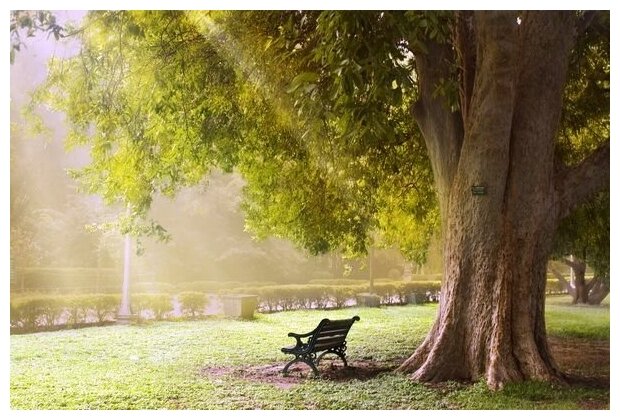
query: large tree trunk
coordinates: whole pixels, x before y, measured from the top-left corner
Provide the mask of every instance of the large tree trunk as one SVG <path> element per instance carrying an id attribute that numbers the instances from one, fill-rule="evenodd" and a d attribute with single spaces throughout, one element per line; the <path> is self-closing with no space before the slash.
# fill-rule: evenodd
<path id="1" fill-rule="evenodd" d="M 423 343 L 399 369 L 422 381 L 440 381 L 453 379 L 474 380 L 484 377 L 491 388 L 499 388 L 507 383 L 526 379 L 563 380 L 549 352 L 545 329 L 544 304 L 547 261 L 562 207 L 575 206 L 559 188 L 554 168 L 554 147 L 574 27 L 571 12 L 525 13 L 519 26 L 516 13 L 508 12 L 476 12 L 456 21 L 461 26 L 458 55 L 464 72 L 463 82 L 473 80 L 473 85 L 462 89 L 461 102 L 467 104 L 465 114 L 456 115 L 443 108 L 432 90 L 442 77 L 441 62 L 436 59 L 451 53 L 440 45 L 432 45 L 427 57 L 416 57 L 420 81 L 420 100 L 413 111 L 427 143 L 439 192 L 443 224 L 444 254 L 444 282 L 437 320 Z M 487 195 L 472 195 L 472 185 L 484 185 Z M 475 33 L 475 37 L 462 35 L 468 31 Z M 592 180 L 591 187 L 596 188 L 598 180 Z"/>

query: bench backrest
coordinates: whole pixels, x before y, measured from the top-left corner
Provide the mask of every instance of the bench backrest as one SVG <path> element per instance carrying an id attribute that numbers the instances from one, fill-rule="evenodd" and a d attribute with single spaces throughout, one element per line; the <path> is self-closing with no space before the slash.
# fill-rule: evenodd
<path id="1" fill-rule="evenodd" d="M 357 315 L 350 319 L 335 320 L 323 319 L 319 324 L 315 333 L 309 342 L 310 348 L 317 352 L 340 346 L 343 344 L 350 329 L 354 322 L 360 319 Z"/>

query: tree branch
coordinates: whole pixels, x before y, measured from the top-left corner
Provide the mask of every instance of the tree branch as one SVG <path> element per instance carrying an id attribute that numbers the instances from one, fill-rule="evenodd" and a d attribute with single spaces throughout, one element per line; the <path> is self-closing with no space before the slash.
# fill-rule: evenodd
<path id="1" fill-rule="evenodd" d="M 454 36 L 455 51 L 457 56 L 459 69 L 459 84 L 460 104 L 463 121 L 463 125 L 466 126 L 469 113 L 469 107 L 471 100 L 475 78 L 476 68 L 476 53 L 474 15 L 473 11 L 461 11 L 456 13 Z"/>
<path id="2" fill-rule="evenodd" d="M 605 144 L 600 147 L 582 162 L 578 165 L 573 167 L 560 169 L 556 174 L 555 179 L 556 190 L 558 201 L 558 220 L 568 216 L 575 208 L 589 199 L 592 195 L 609 186 L 610 178 L 610 150 L 609 139 Z"/>
<path id="3" fill-rule="evenodd" d="M 562 258 L 561 261 L 565 264 L 572 268 L 572 269 L 576 271 L 583 270 L 585 273 L 585 263 L 579 259 L 572 257 L 575 258 L 575 261 L 566 258 Z"/>
<path id="4" fill-rule="evenodd" d="M 556 277 L 561 285 L 566 289 L 570 296 L 574 298 L 575 296 L 575 288 L 571 285 L 569 281 L 566 280 L 562 273 L 558 270 L 551 264 L 550 265 L 549 263 L 548 268 Z"/>
<path id="5" fill-rule="evenodd" d="M 438 188 L 440 205 L 443 209 L 447 202 L 447 197 L 458 163 L 463 137 L 463 125 L 460 113 L 451 111 L 446 97 L 436 94 L 437 87 L 453 78 L 452 67 L 454 60 L 454 53 L 450 45 L 429 41 L 426 54 L 419 54 L 415 56 L 419 85 L 420 95 L 412 110 L 412 114 L 419 126 L 425 140 L 432 166 L 436 184 Z"/>

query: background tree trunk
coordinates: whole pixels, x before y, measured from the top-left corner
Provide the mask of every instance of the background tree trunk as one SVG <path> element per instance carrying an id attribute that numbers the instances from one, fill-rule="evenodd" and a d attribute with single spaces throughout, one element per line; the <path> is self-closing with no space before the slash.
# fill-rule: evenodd
<path id="1" fill-rule="evenodd" d="M 586 284 L 585 275 L 586 267 L 586 263 L 578 258 L 573 256 L 571 259 L 563 259 L 564 263 L 570 266 L 574 276 L 574 284 L 572 285 L 574 289 L 574 294 L 570 295 L 573 297 L 573 304 L 580 303 L 588 303 L 588 298 L 590 287 Z"/>
<path id="2" fill-rule="evenodd" d="M 599 305 L 606 297 L 610 291 L 607 280 L 602 277 L 597 275 L 589 282 L 585 282 L 585 277 L 586 263 L 576 258 L 570 259 L 562 259 L 563 262 L 571 266 L 575 275 L 575 286 L 571 285 L 564 277 L 560 271 L 551 264 L 548 267 L 554 274 L 572 298 L 572 304 L 585 303 L 593 305 Z"/>
<path id="3" fill-rule="evenodd" d="M 606 298 L 610 291 L 608 284 L 608 280 L 602 278 L 596 275 L 588 285 L 590 290 L 588 297 L 588 303 L 592 305 L 600 305 L 602 301 Z"/>

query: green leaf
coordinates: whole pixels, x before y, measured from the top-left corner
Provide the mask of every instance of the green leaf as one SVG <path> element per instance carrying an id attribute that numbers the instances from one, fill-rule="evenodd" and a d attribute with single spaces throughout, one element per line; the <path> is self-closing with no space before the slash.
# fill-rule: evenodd
<path id="1" fill-rule="evenodd" d="M 287 88 L 287 93 L 292 93 L 296 91 L 301 86 L 305 84 L 312 83 L 317 83 L 319 79 L 319 74 L 312 72 L 305 72 L 296 76 L 291 82 L 288 89 Z"/>

